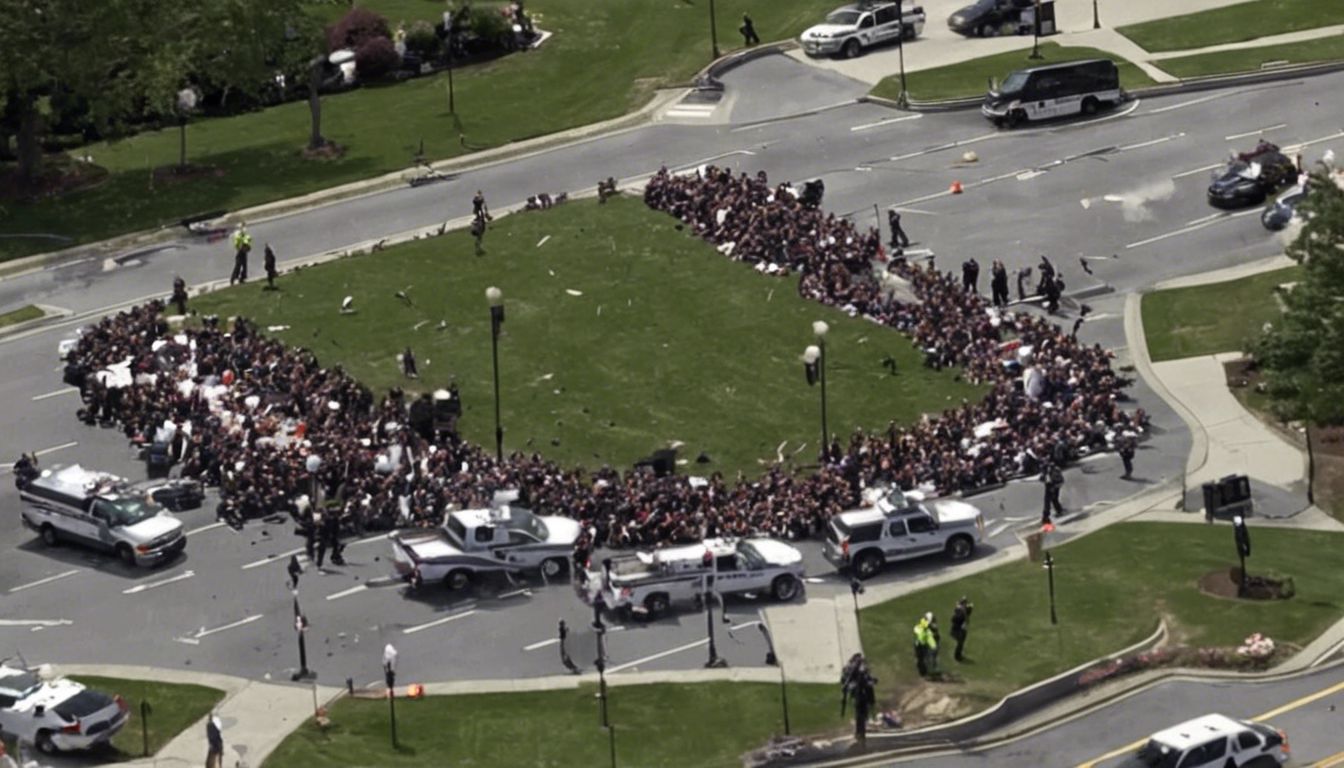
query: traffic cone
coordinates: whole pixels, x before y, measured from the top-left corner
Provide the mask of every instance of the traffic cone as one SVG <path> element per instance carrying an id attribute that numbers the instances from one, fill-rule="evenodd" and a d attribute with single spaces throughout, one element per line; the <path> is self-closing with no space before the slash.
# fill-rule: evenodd
<path id="1" fill-rule="evenodd" d="M 951 185 L 950 190 L 950 194 L 961 194 L 963 191 L 963 186 L 960 181 L 954 180 Z"/>

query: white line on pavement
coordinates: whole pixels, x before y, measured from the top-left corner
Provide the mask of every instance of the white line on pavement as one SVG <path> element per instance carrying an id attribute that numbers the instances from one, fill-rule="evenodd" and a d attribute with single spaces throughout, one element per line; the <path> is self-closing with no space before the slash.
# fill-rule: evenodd
<path id="1" fill-rule="evenodd" d="M 1004 522 L 995 527 L 988 532 L 987 538 L 993 538 L 1001 534 L 1011 526 L 1011 523 Z"/>
<path id="2" fill-rule="evenodd" d="M 1226 216 L 1227 214 L 1223 212 L 1215 212 L 1206 216 L 1186 222 L 1187 226 L 1200 224 L 1206 222 Z"/>
<path id="3" fill-rule="evenodd" d="M 189 530 L 184 534 L 189 537 L 195 534 L 201 533 L 227 526 L 227 523 L 221 521 L 215 523 L 202 526 Z"/>
<path id="4" fill-rule="evenodd" d="M 72 620 L 63 619 L 49 620 L 22 620 L 0 619 L 0 627 L 45 627 L 68 626 L 73 624 Z"/>
<path id="5" fill-rule="evenodd" d="M 14 593 L 50 583 L 70 576 L 79 573 L 80 569 L 73 569 L 65 572 L 29 583 L 14 587 L 9 589 L 9 593 Z"/>
<path id="6" fill-rule="evenodd" d="M 855 132 L 883 126 L 922 118 L 922 113 L 893 118 L 889 118 L 870 123 L 850 127 L 851 132 Z"/>
<path id="7" fill-rule="evenodd" d="M 1178 138 L 1183 137 L 1184 133 L 1173 136 L 1167 136 L 1133 144 L 1120 146 L 1118 151 L 1126 151 L 1143 148 L 1159 144 Z"/>
<path id="8" fill-rule="evenodd" d="M 241 566 L 241 570 L 248 570 L 273 563 L 285 561 L 293 555 L 300 555 L 300 559 L 304 560 L 305 547 L 299 547 Z M 379 534 L 350 542 L 344 546 L 348 548 L 376 541 L 387 539 L 387 534 Z"/>
<path id="9" fill-rule="evenodd" d="M 79 389 L 72 387 L 67 387 L 44 394 L 32 397 L 32 401 L 39 401 L 62 395 L 74 393 L 78 393 Z"/>
<path id="10" fill-rule="evenodd" d="M 365 584 L 361 584 L 354 587 L 335 593 L 326 596 L 325 600 L 329 601 L 338 599 L 352 595 L 368 590 L 369 586 Z"/>
<path id="11" fill-rule="evenodd" d="M 531 651 L 559 643 L 559 638 L 552 638 L 547 640 L 536 642 L 524 647 L 523 651 Z"/>
<path id="12" fill-rule="evenodd" d="M 1175 174 L 1170 178 L 1178 179 L 1207 172 L 1216 169 L 1221 168 L 1225 165 L 1221 163 L 1216 163 L 1194 169 Z"/>
<path id="13" fill-rule="evenodd" d="M 1228 221 L 1250 215 L 1256 215 L 1261 212 L 1259 208 L 1248 210 L 1226 215 L 1220 214 L 1213 218 L 1207 218 L 1198 223 L 1182 227 L 1176 230 L 1126 245 L 1126 249 L 1131 249 L 1163 240 L 1198 230 L 1219 222 Z"/>
<path id="14" fill-rule="evenodd" d="M 699 640 L 623 664 L 608 668 L 607 673 L 614 674 L 624 670 L 657 660 L 679 653 L 706 645 L 708 641 L 707 637 Z"/>
<path id="15" fill-rule="evenodd" d="M 137 585 L 124 590 L 122 594 L 134 594 L 184 580 L 194 577 L 195 573 L 191 569 L 180 574 L 157 581 Z"/>
<path id="16" fill-rule="evenodd" d="M 977 143 L 998 137 L 1003 134 L 995 132 L 964 140 L 951 142 L 922 150 L 918 151 L 890 157 L 888 162 L 895 162 L 937 152 Z"/>
<path id="17" fill-rule="evenodd" d="M 1210 101 L 1235 95 L 1237 91 L 1225 91 L 1175 104 L 1150 110 L 1143 114 L 1158 114 L 1204 103 Z"/>
<path id="18" fill-rule="evenodd" d="M 1249 137 L 1284 128 L 1288 125 L 1285 123 L 1281 123 L 1245 132 L 1226 136 L 1224 141 L 1232 141 L 1238 139 Z"/>
<path id="19" fill-rule="evenodd" d="M 348 589 L 326 596 L 326 600 L 330 601 L 357 594 L 366 591 L 394 586 L 402 583 L 400 579 L 385 577 L 387 578 L 372 579 L 364 583 Z"/>
<path id="20" fill-rule="evenodd" d="M 249 624 L 263 618 L 260 614 L 249 616 L 237 621 L 207 630 L 203 628 L 188 637 L 174 638 L 179 642 L 190 644 L 198 645 L 201 639 L 217 633 Z"/>
<path id="21" fill-rule="evenodd" d="M 1316 139 L 1311 140 L 1297 144 L 1287 146 L 1282 148 L 1284 153 L 1294 153 L 1306 147 L 1344 137 L 1344 130 L 1340 132 Z"/>
<path id="22" fill-rule="evenodd" d="M 527 588 L 521 588 L 516 590 L 498 595 L 496 599 L 504 599 L 522 595 L 531 596 L 531 590 Z"/>
<path id="23" fill-rule="evenodd" d="M 412 634 L 470 616 L 476 613 L 476 609 L 472 608 L 467 610 L 423 624 L 407 628 L 403 630 L 403 634 Z"/>

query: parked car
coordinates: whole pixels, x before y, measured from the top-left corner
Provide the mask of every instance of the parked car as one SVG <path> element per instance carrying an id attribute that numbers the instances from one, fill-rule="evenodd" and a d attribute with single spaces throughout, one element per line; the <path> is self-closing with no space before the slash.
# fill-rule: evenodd
<path id="1" fill-rule="evenodd" d="M 1209 714 L 1155 733 L 1139 750 L 1129 764 L 1149 768 L 1223 768 L 1230 766 L 1280 765 L 1288 761 L 1290 751 L 1286 733 L 1269 725 L 1245 720 L 1237 720 L 1218 714 Z"/>
<path id="2" fill-rule="evenodd" d="M 24 743 L 32 744 L 41 752 L 49 755 L 64 751 L 88 749 L 109 741 L 127 723 L 130 709 L 122 698 L 91 690 L 76 682 L 63 678 L 47 681 L 36 671 L 0 664 L 0 733 Z"/>
<path id="3" fill-rule="evenodd" d="M 1279 151 L 1278 146 L 1262 140 L 1252 151 L 1236 155 L 1221 171 L 1216 171 L 1207 192 L 1208 201 L 1211 205 L 1221 208 L 1240 208 L 1263 203 L 1268 197 L 1296 180 L 1299 173 L 1294 162 Z"/>
<path id="4" fill-rule="evenodd" d="M 1261 216 L 1262 225 L 1272 231 L 1284 230 L 1297 214 L 1297 207 L 1306 196 L 1305 185 L 1297 184 L 1282 192 L 1264 211 Z"/>
<path id="5" fill-rule="evenodd" d="M 832 517 L 827 527 L 823 553 L 827 560 L 841 570 L 848 568 L 858 578 L 867 579 L 879 573 L 887 563 L 941 553 L 955 561 L 969 559 L 984 536 L 983 514 L 971 504 L 956 500 L 942 500 L 925 503 L 923 495 L 916 492 L 876 489 L 866 500 L 869 506 L 861 509 L 843 512 Z"/>
<path id="6" fill-rule="evenodd" d="M 900 2 L 862 2 L 857 4 L 844 6 L 831 12 L 823 23 L 809 28 L 802 33 L 800 40 L 804 52 L 812 56 L 841 54 L 846 58 L 854 58 L 867 48 L 890 41 L 914 39 L 922 32 L 926 18 L 923 7 L 913 6 L 903 10 Z"/>
<path id="7" fill-rule="evenodd" d="M 990 37 L 998 35 L 1006 27 L 1013 27 L 1013 33 L 1021 22 L 1022 12 L 1034 6 L 1034 0 L 977 0 L 977 2 L 959 9 L 948 17 L 948 26 L 952 31 L 968 36 Z"/>

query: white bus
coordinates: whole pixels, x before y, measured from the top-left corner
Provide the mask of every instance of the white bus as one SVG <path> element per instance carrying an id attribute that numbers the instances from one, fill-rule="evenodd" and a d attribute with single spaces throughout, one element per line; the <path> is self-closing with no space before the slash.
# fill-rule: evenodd
<path id="1" fill-rule="evenodd" d="M 998 126 L 1014 126 L 1027 121 L 1047 119 L 1078 114 L 1088 116 L 1118 104 L 1126 98 L 1120 87 L 1118 70 L 1114 62 L 1104 59 L 1069 62 L 1014 71 L 987 93 L 981 108 L 982 114 Z"/>

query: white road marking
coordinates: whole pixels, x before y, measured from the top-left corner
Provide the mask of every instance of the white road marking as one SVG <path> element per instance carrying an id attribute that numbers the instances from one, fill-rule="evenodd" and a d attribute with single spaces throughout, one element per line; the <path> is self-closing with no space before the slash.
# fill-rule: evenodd
<path id="1" fill-rule="evenodd" d="M 1001 136 L 1002 134 L 995 132 L 964 140 L 956 141 L 944 144 L 918 151 L 890 157 L 888 162 L 895 162 L 946 150 L 981 142 Z"/>
<path id="2" fill-rule="evenodd" d="M 906 121 L 920 119 L 923 115 L 921 112 L 916 114 L 893 118 L 889 118 L 870 123 L 863 124 L 856 126 L 850 127 L 851 132 L 855 132 Z"/>
<path id="3" fill-rule="evenodd" d="M 1281 123 L 1245 132 L 1226 136 L 1224 141 L 1232 141 L 1238 139 L 1259 135 L 1268 132 L 1284 128 L 1288 125 L 1285 123 Z"/>
<path id="4" fill-rule="evenodd" d="M 531 596 L 531 590 L 527 588 L 521 588 L 516 590 L 498 595 L 496 599 L 505 599 L 517 596 L 524 595 Z"/>
<path id="5" fill-rule="evenodd" d="M 187 637 L 174 638 L 176 641 L 188 644 L 199 645 L 199 641 L 203 638 L 231 629 L 246 625 L 256 621 L 262 619 L 264 615 L 256 614 L 237 621 L 207 630 L 203 628 L 199 630 L 194 634 Z"/>
<path id="6" fill-rule="evenodd" d="M 531 651 L 559 643 L 559 638 L 552 638 L 547 640 L 536 642 L 524 647 L 523 651 Z"/>
<path id="7" fill-rule="evenodd" d="M 1126 151 L 1143 148 L 1163 143 L 1184 136 L 1184 132 L 1180 134 L 1158 138 L 1134 144 L 1120 146 L 1118 151 Z"/>
<path id="8" fill-rule="evenodd" d="M 49 620 L 22 620 L 0 619 L 0 627 L 27 627 L 40 628 L 72 625 L 74 621 L 65 619 Z"/>
<path id="9" fill-rule="evenodd" d="M 1220 211 L 1187 222 L 1187 226 L 1194 225 L 1206 222 L 1226 216 L 1227 214 Z"/>
<path id="10" fill-rule="evenodd" d="M 612 674 L 646 663 L 654 661 L 679 653 L 707 645 L 708 639 L 704 638 L 699 640 L 654 654 L 634 661 L 608 668 L 607 673 Z"/>
<path id="11" fill-rule="evenodd" d="M 80 569 L 74 569 L 36 581 L 11 588 L 8 590 L 11 594 L 47 584 L 79 573 Z"/>
<path id="12" fill-rule="evenodd" d="M 1033 519 L 1033 516 L 1018 516 L 1016 517 L 1005 517 L 1004 520 L 1010 522 L 1021 522 Z"/>
<path id="13" fill-rule="evenodd" d="M 1163 107 L 1150 110 L 1143 114 L 1158 114 L 1204 103 L 1210 101 L 1234 95 L 1240 92 L 1222 92 Z"/>
<path id="14" fill-rule="evenodd" d="M 1344 130 L 1331 135 L 1293 145 L 1289 145 L 1283 148 L 1284 153 L 1294 153 L 1309 146 L 1334 140 L 1339 138 L 1344 137 Z"/>
<path id="15" fill-rule="evenodd" d="M 189 530 L 184 534 L 189 537 L 195 534 L 217 529 L 227 525 L 227 523 L 222 521 L 206 525 Z"/>
<path id="16" fill-rule="evenodd" d="M 715 104 L 679 104 L 667 110 L 663 113 L 663 117 L 679 118 L 684 119 L 709 119 L 717 109 L 719 105 Z"/>
<path id="17" fill-rule="evenodd" d="M 1001 534 L 1011 526 L 1011 523 L 1004 522 L 992 529 L 987 534 L 987 538 L 993 538 Z"/>
<path id="18" fill-rule="evenodd" d="M 372 590 L 395 586 L 403 583 L 401 580 L 393 577 L 382 577 L 369 580 L 352 588 L 326 596 L 326 600 L 330 601 Z"/>
<path id="19" fill-rule="evenodd" d="M 195 574 L 193 570 L 188 570 L 180 574 L 157 581 L 137 585 L 127 589 L 123 590 L 123 594 L 134 594 L 159 587 L 176 582 L 192 578 Z"/>
<path id="20" fill-rule="evenodd" d="M 42 456 L 79 445 L 78 441 L 72 441 L 60 445 L 40 450 L 35 452 L 35 456 Z"/>
<path id="21" fill-rule="evenodd" d="M 248 570 L 272 563 L 288 560 L 291 556 L 299 555 L 301 560 L 306 560 L 305 547 L 299 547 L 241 566 L 241 570 Z M 357 546 L 374 541 L 385 540 L 388 534 L 379 534 L 350 542 L 344 546 L 348 548 Z"/>
<path id="22" fill-rule="evenodd" d="M 403 634 L 409 635 L 467 617 L 476 613 L 476 609 L 472 608 L 467 610 L 445 617 L 423 624 L 407 628 L 403 630 Z"/>
<path id="23" fill-rule="evenodd" d="M 1170 232 L 1125 245 L 1126 249 L 1130 249 L 1142 246 L 1201 229 L 1213 224 L 1224 221 L 1228 221 L 1250 215 L 1260 214 L 1258 207 L 1248 210 L 1226 215 L 1219 215 L 1215 218 L 1204 220 L 1199 223 L 1186 226 Z"/>
<path id="24" fill-rule="evenodd" d="M 1170 178 L 1177 179 L 1199 174 L 1216 169 L 1221 168 L 1225 165 L 1222 163 L 1216 163 L 1176 174 Z"/>
<path id="25" fill-rule="evenodd" d="M 67 394 L 76 393 L 80 391 L 78 388 L 71 387 L 67 387 L 55 391 L 40 395 L 30 398 L 34 401 L 39 401 Z"/>
<path id="26" fill-rule="evenodd" d="M 325 599 L 328 601 L 335 600 L 369 590 L 368 584 L 361 584 L 354 587 L 333 594 L 327 595 Z"/>

